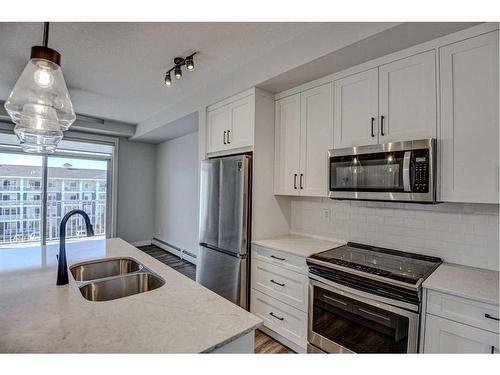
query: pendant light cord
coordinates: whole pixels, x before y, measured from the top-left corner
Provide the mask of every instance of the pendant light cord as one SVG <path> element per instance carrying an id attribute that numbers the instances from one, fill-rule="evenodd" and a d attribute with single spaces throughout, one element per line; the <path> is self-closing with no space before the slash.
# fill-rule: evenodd
<path id="1" fill-rule="evenodd" d="M 43 39 L 43 46 L 46 47 L 48 46 L 49 28 L 49 22 L 44 22 Z"/>

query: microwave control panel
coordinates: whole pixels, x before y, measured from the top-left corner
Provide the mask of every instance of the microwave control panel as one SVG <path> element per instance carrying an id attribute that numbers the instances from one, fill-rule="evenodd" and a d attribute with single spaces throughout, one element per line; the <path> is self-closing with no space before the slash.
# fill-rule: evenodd
<path id="1" fill-rule="evenodd" d="M 429 151 L 424 149 L 425 150 L 416 150 L 412 152 L 413 156 L 413 184 L 412 188 L 413 192 L 418 193 L 427 193 L 429 190 Z"/>

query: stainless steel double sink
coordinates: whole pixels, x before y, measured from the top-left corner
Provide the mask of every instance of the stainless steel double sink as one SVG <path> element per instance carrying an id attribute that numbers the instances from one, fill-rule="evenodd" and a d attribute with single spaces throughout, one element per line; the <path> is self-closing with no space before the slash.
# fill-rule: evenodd
<path id="1" fill-rule="evenodd" d="M 90 301 L 108 301 L 150 291 L 159 288 L 165 284 L 165 280 L 160 277 L 132 258 L 124 257 L 118 258 L 109 258 L 79 263 L 70 267 L 70 271 L 76 282 L 83 297 Z"/>

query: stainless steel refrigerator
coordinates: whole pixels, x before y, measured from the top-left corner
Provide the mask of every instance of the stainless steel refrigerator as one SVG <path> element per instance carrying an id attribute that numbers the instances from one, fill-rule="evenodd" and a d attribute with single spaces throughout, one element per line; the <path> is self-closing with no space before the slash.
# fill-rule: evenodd
<path id="1" fill-rule="evenodd" d="M 200 240 L 196 272 L 196 278 L 197 282 L 248 310 L 249 266 L 248 260 L 250 241 L 251 206 L 251 155 L 239 155 L 202 161 L 201 170 L 200 215 Z"/>

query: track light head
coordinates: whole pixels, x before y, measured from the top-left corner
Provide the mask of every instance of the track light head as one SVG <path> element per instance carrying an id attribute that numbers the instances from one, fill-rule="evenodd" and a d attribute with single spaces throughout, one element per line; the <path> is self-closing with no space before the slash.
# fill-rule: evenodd
<path id="1" fill-rule="evenodd" d="M 170 72 L 168 72 L 165 76 L 165 85 L 167 86 L 171 86 L 172 83 L 171 78 Z"/>
<path id="2" fill-rule="evenodd" d="M 186 58 L 185 62 L 187 70 L 191 71 L 194 70 L 194 63 L 193 58 L 194 57 L 190 56 Z"/>
<path id="3" fill-rule="evenodd" d="M 174 72 L 175 77 L 178 79 L 180 79 L 182 76 L 182 71 L 180 66 L 176 66 Z"/>

